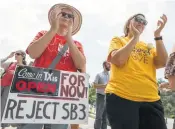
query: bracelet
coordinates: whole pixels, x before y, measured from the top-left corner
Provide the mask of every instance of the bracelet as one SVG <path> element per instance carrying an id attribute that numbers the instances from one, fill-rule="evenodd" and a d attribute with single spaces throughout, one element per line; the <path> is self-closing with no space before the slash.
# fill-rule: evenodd
<path id="1" fill-rule="evenodd" d="M 163 40 L 162 36 L 158 37 L 155 37 L 154 40 Z"/>

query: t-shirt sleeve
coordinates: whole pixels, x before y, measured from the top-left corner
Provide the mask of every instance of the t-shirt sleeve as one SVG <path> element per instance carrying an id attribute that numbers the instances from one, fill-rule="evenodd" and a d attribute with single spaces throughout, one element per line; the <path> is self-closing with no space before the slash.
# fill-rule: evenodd
<path id="1" fill-rule="evenodd" d="M 80 42 L 76 41 L 74 41 L 80 52 L 84 55 L 84 51 L 83 46 Z"/>
<path id="2" fill-rule="evenodd" d="M 95 78 L 94 83 L 98 84 L 99 82 L 99 74 L 97 74 Z"/>
<path id="3" fill-rule="evenodd" d="M 48 32 L 46 31 L 41 31 L 37 33 L 37 34 L 29 45 L 26 50 L 27 55 L 28 53 L 28 48 L 31 44 L 39 39 L 46 33 Z"/>
<path id="4" fill-rule="evenodd" d="M 119 37 L 115 37 L 111 40 L 108 52 L 108 55 L 107 60 L 109 61 L 111 57 L 111 53 L 115 50 L 117 50 L 121 48 L 123 47 L 121 46 L 123 46 L 121 41 Z"/>

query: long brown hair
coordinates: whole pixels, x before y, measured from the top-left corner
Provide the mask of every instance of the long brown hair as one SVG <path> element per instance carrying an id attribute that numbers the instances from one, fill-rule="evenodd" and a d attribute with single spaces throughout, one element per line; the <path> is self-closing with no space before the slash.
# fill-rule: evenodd
<path id="1" fill-rule="evenodd" d="M 21 53 L 22 58 L 23 57 L 22 61 L 23 65 L 26 65 L 27 64 L 26 57 L 26 53 L 22 50 L 18 50 L 17 52 Z"/>
<path id="2" fill-rule="evenodd" d="M 129 31 L 129 27 L 128 27 L 130 23 L 131 20 L 135 17 L 139 15 L 142 15 L 145 19 L 145 15 L 144 15 L 140 13 L 136 14 L 130 17 L 126 22 L 124 26 L 124 31 L 125 37 L 128 36 Z"/>

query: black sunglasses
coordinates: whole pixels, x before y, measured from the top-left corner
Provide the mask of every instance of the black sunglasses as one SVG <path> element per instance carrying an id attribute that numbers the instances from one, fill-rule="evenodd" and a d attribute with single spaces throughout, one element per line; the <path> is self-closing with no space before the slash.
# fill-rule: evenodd
<path id="1" fill-rule="evenodd" d="M 69 19 L 73 19 L 75 17 L 73 16 L 75 15 L 71 14 L 65 12 L 61 12 L 62 17 L 66 17 L 66 15 Z"/>
<path id="2" fill-rule="evenodd" d="M 148 23 L 146 20 L 138 16 L 135 16 L 134 19 L 136 22 L 144 24 L 146 26 Z"/>

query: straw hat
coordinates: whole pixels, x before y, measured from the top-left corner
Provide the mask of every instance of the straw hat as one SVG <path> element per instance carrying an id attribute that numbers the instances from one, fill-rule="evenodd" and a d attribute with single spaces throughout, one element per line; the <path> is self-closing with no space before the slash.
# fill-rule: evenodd
<path id="1" fill-rule="evenodd" d="M 51 14 L 53 13 L 50 13 L 54 10 L 59 11 L 62 9 L 66 8 L 70 9 L 73 13 L 74 17 L 74 22 L 72 31 L 72 35 L 74 35 L 80 30 L 82 23 L 82 16 L 80 12 L 74 7 L 67 4 L 65 4 L 59 3 L 61 4 L 56 4 L 51 7 L 48 14 L 48 18 L 50 23 L 51 23 Z"/>

